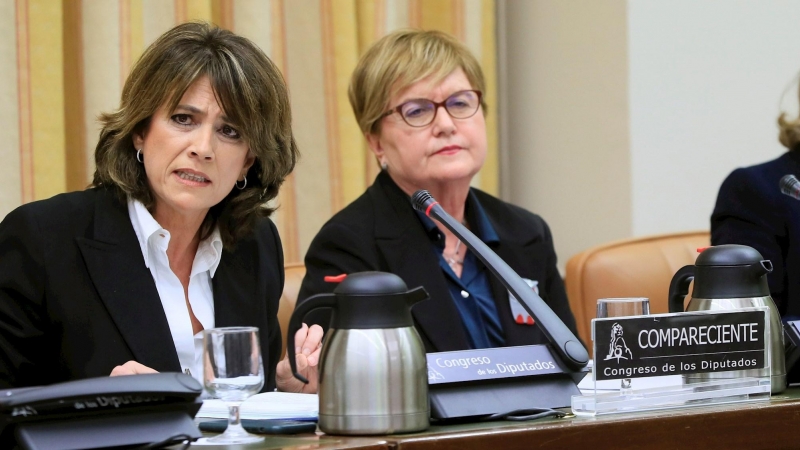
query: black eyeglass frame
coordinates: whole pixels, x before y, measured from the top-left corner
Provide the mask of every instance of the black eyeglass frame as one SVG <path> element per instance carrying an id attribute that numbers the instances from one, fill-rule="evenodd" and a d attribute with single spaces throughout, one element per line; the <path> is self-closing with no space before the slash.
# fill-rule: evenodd
<path id="1" fill-rule="evenodd" d="M 396 112 L 406 124 L 412 127 L 419 128 L 430 125 L 435 119 L 440 107 L 443 107 L 449 116 L 454 119 L 466 119 L 475 115 L 482 105 L 482 92 L 478 90 L 462 90 L 453 93 L 441 102 L 436 102 L 432 100 L 423 98 L 413 99 L 408 100 L 393 108 L 392 108 L 381 116 L 379 120 L 389 116 Z M 408 122 L 402 112 L 402 107 L 410 102 L 417 102 L 419 101 L 426 101 L 434 105 L 434 113 L 430 121 L 421 125 L 414 125 Z M 471 92 L 476 94 L 478 104 L 475 110 L 469 116 L 463 117 L 454 117 L 447 107 L 447 101 L 459 94 L 465 93 L 467 92 Z"/>

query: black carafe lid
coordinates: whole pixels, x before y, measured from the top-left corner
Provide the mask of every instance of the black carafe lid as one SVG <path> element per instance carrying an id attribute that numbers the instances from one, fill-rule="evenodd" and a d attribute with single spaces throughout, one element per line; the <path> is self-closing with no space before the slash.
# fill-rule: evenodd
<path id="1" fill-rule="evenodd" d="M 764 259 L 760 253 L 755 249 L 751 247 L 743 245 L 726 244 L 708 247 L 701 252 L 697 258 L 695 264 L 697 266 L 738 266 L 749 265 L 759 263 Z"/>
<path id="2" fill-rule="evenodd" d="M 348 275 L 333 291 L 337 299 L 336 306 L 332 311 L 331 327 L 335 329 L 372 329 L 410 327 L 414 325 L 410 310 L 412 305 L 429 297 L 424 289 L 420 287 L 409 291 L 404 281 L 396 275 L 383 272 L 360 272 Z"/>
<path id="3" fill-rule="evenodd" d="M 372 271 L 370 272 L 359 272 L 348 275 L 333 291 L 335 294 L 350 295 L 369 295 L 392 294 L 400 294 L 408 291 L 406 284 L 399 276 L 391 273 Z"/>
<path id="4" fill-rule="evenodd" d="M 770 296 L 769 292 L 766 274 L 772 271 L 772 266 L 769 260 L 764 260 L 761 254 L 752 247 L 741 245 L 728 244 L 709 247 L 702 251 L 696 260 L 696 270 L 692 298 L 714 299 L 759 297 Z"/>

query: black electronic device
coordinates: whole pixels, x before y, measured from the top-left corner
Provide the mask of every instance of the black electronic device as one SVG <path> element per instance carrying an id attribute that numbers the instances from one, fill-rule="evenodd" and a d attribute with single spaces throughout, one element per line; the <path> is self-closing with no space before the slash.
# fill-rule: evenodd
<path id="1" fill-rule="evenodd" d="M 588 352 L 582 343 L 551 309 L 525 282 L 519 275 L 473 233 L 447 213 L 426 190 L 419 190 L 411 198 L 414 208 L 446 226 L 469 248 L 520 302 L 523 307 L 534 319 L 550 343 L 548 347 L 564 372 L 532 377 L 496 379 L 485 382 L 465 382 L 432 384 L 428 386 L 433 419 L 462 419 L 485 414 L 494 415 L 531 408 L 556 408 L 569 406 L 573 395 L 580 394 L 576 384 L 586 375 L 584 369 L 589 359 Z M 475 404 L 480 404 L 482 408 L 476 409 Z"/>
<path id="2" fill-rule="evenodd" d="M 309 421 L 286 419 L 241 419 L 242 428 L 249 432 L 259 434 L 289 434 L 312 433 L 316 431 L 317 425 L 315 421 Z M 199 427 L 201 431 L 222 433 L 228 426 L 228 421 L 223 419 L 200 422 Z"/>
<path id="3" fill-rule="evenodd" d="M 530 411 L 569 407 L 573 395 L 581 395 L 577 385 L 588 373 L 587 369 L 572 371 L 562 366 L 549 345 L 527 345 L 529 346 L 504 347 L 450 352 L 428 353 L 428 376 L 431 419 L 450 421 L 454 420 L 463 421 L 502 419 L 516 420 L 522 417 L 531 418 L 540 416 Z M 455 367 L 447 362 L 455 362 L 465 365 Z"/>
<path id="4" fill-rule="evenodd" d="M 795 367 L 797 362 L 800 358 L 800 320 L 795 321 L 788 321 L 783 324 L 784 339 L 785 359 L 787 375 L 787 383 L 791 384 L 800 382 L 800 367 Z"/>
<path id="5" fill-rule="evenodd" d="M 91 378 L 60 383 L 46 386 L 0 390 L 0 445 L 8 445 L 14 441 L 22 448 L 31 450 L 40 449 L 57 450 L 106 448 L 140 446 L 151 444 L 166 445 L 199 438 L 201 434 L 192 420 L 202 404 L 199 397 L 203 387 L 190 376 L 178 372 L 128 376 Z"/>

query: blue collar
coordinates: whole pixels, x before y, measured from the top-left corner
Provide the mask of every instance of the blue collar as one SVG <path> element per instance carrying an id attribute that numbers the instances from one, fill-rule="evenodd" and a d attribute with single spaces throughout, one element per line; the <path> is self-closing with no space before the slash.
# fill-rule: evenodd
<path id="1" fill-rule="evenodd" d="M 470 225 L 470 230 L 480 239 L 487 244 L 497 244 L 500 240 L 485 211 L 471 188 L 466 201 L 465 210 L 465 216 L 467 221 Z M 416 213 L 431 240 L 443 246 L 442 236 L 434 221 L 421 212 L 415 210 Z"/>

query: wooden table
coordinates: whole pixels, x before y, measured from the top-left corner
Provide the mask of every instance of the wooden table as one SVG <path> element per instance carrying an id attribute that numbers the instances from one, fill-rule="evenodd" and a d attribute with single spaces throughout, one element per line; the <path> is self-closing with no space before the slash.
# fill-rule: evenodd
<path id="1" fill-rule="evenodd" d="M 791 388 L 767 402 L 720 406 L 680 409 L 663 412 L 609 415 L 596 418 L 579 418 L 547 419 L 530 422 L 493 422 L 440 426 L 434 426 L 422 433 L 373 437 L 353 437 L 310 435 L 270 437 L 262 444 L 237 448 L 282 449 L 396 449 L 401 450 L 496 449 L 574 449 L 582 448 L 623 450 L 628 449 L 780 449 L 800 449 L 800 388 Z"/>

